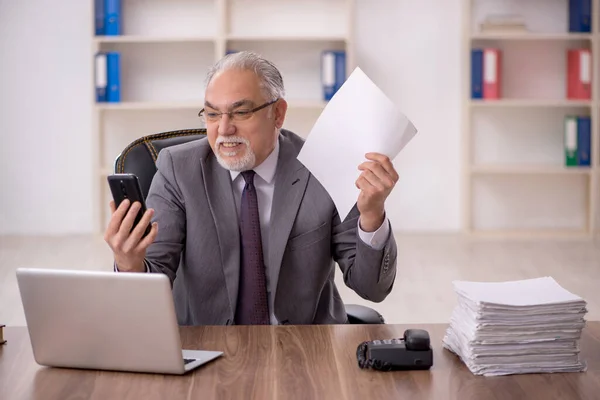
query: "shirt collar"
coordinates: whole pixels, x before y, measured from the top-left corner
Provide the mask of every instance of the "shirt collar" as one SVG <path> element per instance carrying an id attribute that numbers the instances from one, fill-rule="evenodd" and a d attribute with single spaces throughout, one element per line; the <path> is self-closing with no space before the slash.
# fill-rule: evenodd
<path id="1" fill-rule="evenodd" d="M 279 150 L 279 141 L 277 138 L 276 142 L 275 147 L 269 156 L 259 165 L 254 168 L 255 173 L 268 183 L 270 184 L 274 177 L 276 170 L 278 158 Z M 240 173 L 239 171 L 230 171 L 231 178 L 233 182 L 237 178 Z"/>

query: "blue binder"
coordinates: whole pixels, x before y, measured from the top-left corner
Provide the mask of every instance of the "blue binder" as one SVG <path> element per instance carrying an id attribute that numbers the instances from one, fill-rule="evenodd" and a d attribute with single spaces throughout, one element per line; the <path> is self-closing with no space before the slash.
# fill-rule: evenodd
<path id="1" fill-rule="evenodd" d="M 576 119 L 578 120 L 577 127 L 577 164 L 580 166 L 591 166 L 591 120 L 589 116 L 581 116 Z"/>
<path id="2" fill-rule="evenodd" d="M 107 64 L 107 102 L 120 102 L 121 97 L 120 96 L 121 83 L 120 80 L 120 54 L 117 52 L 106 52 Z"/>
<path id="3" fill-rule="evenodd" d="M 335 83 L 336 85 L 335 73 L 336 59 L 335 52 L 327 50 L 322 52 L 321 59 L 321 81 L 323 92 L 323 99 L 326 101 L 330 101 L 335 93 Z"/>
<path id="4" fill-rule="evenodd" d="M 105 53 L 100 52 L 95 55 L 95 82 L 96 102 L 107 102 L 107 84 L 108 80 L 107 65 L 107 57 Z"/>
<path id="5" fill-rule="evenodd" d="M 121 34 L 121 0 L 105 0 L 105 35 L 110 36 L 116 36 Z"/>
<path id="6" fill-rule="evenodd" d="M 94 0 L 95 24 L 95 35 L 105 35 L 105 25 L 104 0 Z"/>
<path id="7" fill-rule="evenodd" d="M 335 93 L 341 88 L 346 79 L 346 51 L 335 51 Z"/>
<path id="8" fill-rule="evenodd" d="M 479 49 L 472 49 L 471 62 L 471 90 L 473 99 L 483 99 L 483 50 Z"/>
<path id="9" fill-rule="evenodd" d="M 591 0 L 569 0 L 569 32 L 590 33 L 591 31 L 591 16 L 592 12 Z"/>
<path id="10" fill-rule="evenodd" d="M 323 90 L 323 99 L 327 101 L 331 100 L 333 96 L 340 88 L 346 80 L 346 51 L 326 50 L 322 52 L 321 59 L 321 82 Z"/>

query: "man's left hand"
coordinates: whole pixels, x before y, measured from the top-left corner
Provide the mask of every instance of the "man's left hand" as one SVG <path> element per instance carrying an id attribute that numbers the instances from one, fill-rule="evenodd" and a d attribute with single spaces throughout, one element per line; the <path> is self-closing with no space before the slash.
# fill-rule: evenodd
<path id="1" fill-rule="evenodd" d="M 360 213 L 360 227 L 366 232 L 372 232 L 378 229 L 384 221 L 385 213 L 384 204 L 399 178 L 399 177 L 391 161 L 387 156 L 377 153 L 367 153 L 365 157 L 369 160 L 359 165 L 358 169 L 363 171 L 355 183 L 360 192 L 357 203 L 358 210 Z"/>

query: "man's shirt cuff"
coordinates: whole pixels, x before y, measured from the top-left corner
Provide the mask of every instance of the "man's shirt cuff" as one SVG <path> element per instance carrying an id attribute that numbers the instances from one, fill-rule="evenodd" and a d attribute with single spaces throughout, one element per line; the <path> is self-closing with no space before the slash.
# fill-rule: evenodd
<path id="1" fill-rule="evenodd" d="M 366 232 L 361 229 L 360 224 L 360 219 L 359 217 L 358 226 L 359 236 L 362 241 L 366 244 L 372 248 L 376 250 L 380 250 L 384 248 L 389 236 L 389 229 L 390 231 L 389 222 L 386 215 L 382 224 L 376 231 L 372 232 Z"/>
<path id="2" fill-rule="evenodd" d="M 149 264 L 148 263 L 146 259 L 144 259 L 145 271 L 146 273 L 150 272 Z M 114 272 L 122 272 L 118 270 L 118 268 L 116 262 L 114 264 Z"/>

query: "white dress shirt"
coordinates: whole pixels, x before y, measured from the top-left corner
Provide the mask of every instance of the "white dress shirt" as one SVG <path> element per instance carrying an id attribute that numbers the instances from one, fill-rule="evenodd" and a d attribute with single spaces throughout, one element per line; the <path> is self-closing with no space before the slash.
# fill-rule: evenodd
<path id="1" fill-rule="evenodd" d="M 269 246 L 268 239 L 271 213 L 275 182 L 275 176 L 279 151 L 279 142 L 276 140 L 276 146 L 269 156 L 261 164 L 254 168 L 255 173 L 254 182 L 257 193 L 263 250 L 266 272 L 270 267 L 268 263 Z M 380 250 L 384 247 L 389 235 L 389 223 L 386 215 L 382 225 L 374 232 L 364 232 L 358 223 L 358 231 L 360 239 L 366 244 L 375 249 Z M 236 208 L 239 222 L 240 218 L 241 200 L 243 190 L 246 182 L 239 172 L 235 171 L 230 171 Z M 271 321 L 276 326 L 278 322 L 274 315 L 273 298 L 269 282 L 269 274 L 266 273 L 267 280 L 266 282 Z"/>

